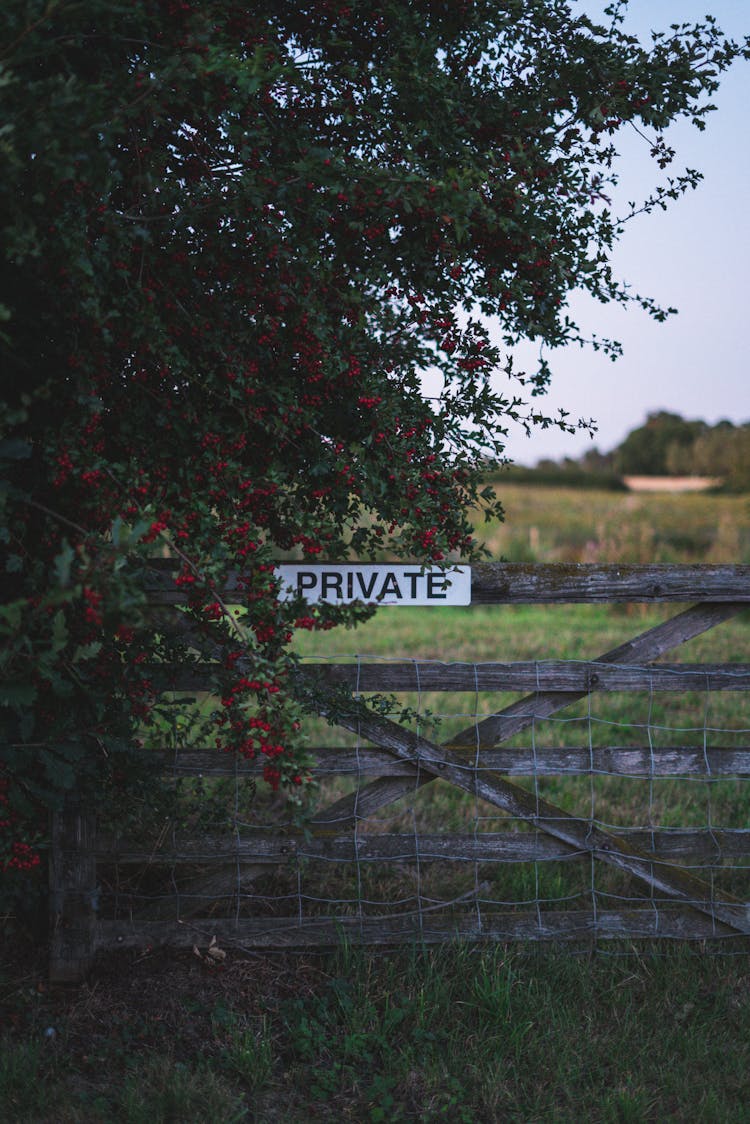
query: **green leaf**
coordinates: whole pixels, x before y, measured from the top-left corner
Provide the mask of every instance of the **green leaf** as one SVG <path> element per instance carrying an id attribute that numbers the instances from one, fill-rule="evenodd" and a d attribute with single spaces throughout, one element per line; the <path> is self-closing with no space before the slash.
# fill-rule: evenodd
<path id="1" fill-rule="evenodd" d="M 54 560 L 54 574 L 58 585 L 65 587 L 69 585 L 72 563 L 76 553 L 70 545 L 67 540 L 64 540 L 61 550 Z"/>
<path id="2" fill-rule="evenodd" d="M 69 634 L 65 615 L 63 609 L 58 609 L 53 618 L 51 652 L 53 655 L 59 653 L 66 646 Z"/>
<path id="3" fill-rule="evenodd" d="M 32 684 L 0 683 L 0 706 L 7 706 L 17 708 L 26 707 L 32 705 L 36 700 L 38 695 L 37 688 Z"/>
<path id="4" fill-rule="evenodd" d="M 56 788 L 63 791 L 69 791 L 75 785 L 76 774 L 74 769 L 68 761 L 63 760 L 49 752 L 44 752 L 43 758 L 44 773 L 49 782 Z"/>
<path id="5" fill-rule="evenodd" d="M 16 600 L 0 607 L 0 632 L 5 633 L 14 633 L 19 630 L 23 617 L 24 612 L 27 608 L 26 601 Z"/>

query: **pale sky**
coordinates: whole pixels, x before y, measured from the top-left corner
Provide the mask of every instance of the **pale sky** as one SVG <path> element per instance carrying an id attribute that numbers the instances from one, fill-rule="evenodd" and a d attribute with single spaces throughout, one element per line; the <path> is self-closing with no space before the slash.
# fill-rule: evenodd
<path id="1" fill-rule="evenodd" d="M 714 423 L 724 417 L 736 422 L 750 421 L 750 388 L 748 354 L 750 237 L 750 62 L 738 61 L 722 81 L 704 133 L 685 123 L 667 134 L 678 153 L 668 174 L 677 174 L 686 166 L 697 168 L 705 174 L 701 185 L 667 209 L 637 218 L 629 226 L 613 258 L 617 277 L 630 281 L 632 288 L 679 312 L 660 325 L 634 305 L 626 311 L 577 298 L 571 308 L 585 332 L 617 338 L 624 346 L 624 356 L 615 363 L 589 349 L 572 348 L 547 353 L 554 374 L 550 393 L 541 401 L 552 414 L 561 405 L 574 417 L 595 417 L 599 427 L 593 441 L 583 434 L 568 437 L 556 431 L 538 432 L 529 440 L 520 432 L 511 435 L 506 451 L 518 463 L 532 464 L 542 457 L 579 456 L 594 444 L 602 451 L 611 450 L 652 411 L 663 409 Z M 666 30 L 670 23 L 699 20 L 708 9 L 723 31 L 738 39 L 750 33 L 750 0 L 632 0 L 626 28 L 649 44 L 649 29 Z M 620 166 L 623 199 L 644 198 L 657 181 L 658 170 L 644 153 L 645 145 L 634 135 L 627 142 L 627 160 Z M 581 6 L 593 13 L 596 5 L 586 0 Z"/>

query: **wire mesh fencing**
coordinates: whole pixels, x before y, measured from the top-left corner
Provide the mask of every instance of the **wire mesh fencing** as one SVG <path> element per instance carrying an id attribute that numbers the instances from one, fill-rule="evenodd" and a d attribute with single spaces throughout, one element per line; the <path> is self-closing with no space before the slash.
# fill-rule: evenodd
<path id="1" fill-rule="evenodd" d="M 170 817 L 139 832 L 113 834 L 101 823 L 96 835 L 89 810 L 73 807 L 58 817 L 53 843 L 53 893 L 57 922 L 52 975 L 73 979 L 97 948 L 135 947 L 163 943 L 179 947 L 269 949 L 332 947 L 343 940 L 378 945 L 451 940 L 614 942 L 647 939 L 712 941 L 716 950 L 744 950 L 750 929 L 750 723 L 747 705 L 750 665 L 741 662 L 746 627 L 739 616 L 745 601 L 697 603 L 592 660 L 554 658 L 507 662 L 307 653 L 300 674 L 315 685 L 325 717 L 311 721 L 307 730 L 314 778 L 306 808 L 296 811 L 261 783 L 262 761 L 249 762 L 199 745 L 154 746 L 174 796 Z M 737 616 L 739 643 L 723 663 L 671 662 L 684 644 Z"/>
<path id="2" fill-rule="evenodd" d="M 750 733 L 744 704 L 750 677 L 745 666 L 704 669 L 681 665 L 612 665 L 580 661 L 536 661 L 522 666 L 358 659 L 350 663 L 314 661 L 324 679 L 327 662 L 367 707 L 366 683 L 395 684 L 404 719 L 359 718 L 337 734 L 323 721 L 313 726 L 316 794 L 308 816 L 295 823 L 282 801 L 260 791 L 258 766 L 194 749 L 174 751 L 169 770 L 183 800 L 184 814 L 165 825 L 147 849 L 111 842 L 103 865 L 102 910 L 117 930 L 140 921 L 185 929 L 183 943 L 217 925 L 256 945 L 331 944 L 342 936 L 372 943 L 469 937 L 477 939 L 651 937 L 729 938 L 747 931 L 745 902 L 750 896 Z M 488 746 L 483 725 L 510 716 L 514 733 Z M 535 688 L 516 701 L 509 687 L 531 681 Z M 438 691 L 441 681 L 468 689 Z"/>

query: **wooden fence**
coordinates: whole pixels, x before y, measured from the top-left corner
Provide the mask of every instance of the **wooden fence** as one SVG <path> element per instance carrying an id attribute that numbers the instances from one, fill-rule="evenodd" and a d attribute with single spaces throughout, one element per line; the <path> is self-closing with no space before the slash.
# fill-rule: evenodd
<path id="1" fill-rule="evenodd" d="M 541 724 L 580 701 L 621 692 L 660 695 L 748 691 L 750 663 L 701 664 L 660 662 L 665 655 L 741 612 L 750 602 L 750 566 L 511 565 L 481 565 L 472 570 L 472 604 L 691 603 L 688 607 L 612 650 L 582 660 L 464 663 L 407 660 L 303 663 L 302 674 L 316 680 L 323 704 L 355 740 L 345 747 L 320 746 L 312 752 L 323 793 L 331 777 L 348 778 L 348 788 L 320 806 L 305 826 L 236 823 L 228 833 L 178 839 L 166 833 L 155 843 L 97 839 L 94 814 L 72 802 L 53 821 L 50 871 L 52 914 L 51 978 L 79 980 L 97 950 L 158 945 L 207 947 L 210 942 L 256 949 L 327 947 L 346 940 L 385 945 L 406 941 L 429 943 L 455 938 L 478 940 L 707 939 L 750 935 L 750 887 L 744 888 L 743 871 L 750 866 L 750 824 L 725 827 L 711 813 L 717 783 L 737 784 L 750 775 L 750 723 L 742 722 L 725 739 L 709 726 L 667 745 L 654 738 L 652 721 L 642 723 L 643 744 L 604 744 L 590 735 L 579 744 L 537 738 Z M 614 827 L 594 813 L 593 791 L 600 778 L 633 778 L 652 787 L 668 779 L 707 787 L 706 822 L 679 826 L 650 823 Z M 366 706 L 342 708 L 332 701 L 342 686 L 357 696 L 370 692 L 458 692 L 486 700 L 499 693 L 522 692 L 522 697 L 480 713 L 442 744 Z M 163 762 L 171 777 L 232 778 L 234 785 L 252 784 L 261 766 L 193 748 L 180 749 Z M 476 810 L 467 831 L 420 829 L 414 807 L 427 807 L 432 781 L 465 792 Z M 565 810 L 549 799 L 542 785 L 550 777 L 589 779 L 585 813 Z M 529 873 L 531 890 L 509 902 L 486 881 L 486 872 L 520 863 Z M 151 895 L 104 893 L 102 873 L 147 869 Z M 543 892 L 538 888 L 550 869 L 573 862 L 583 869 L 589 890 Z M 416 869 L 417 890 L 394 898 L 372 887 L 373 871 Z M 167 573 L 156 579 L 150 595 L 155 605 L 179 604 L 183 597 Z M 199 667 L 170 685 L 185 692 L 206 688 L 208 674 Z M 428 880 L 441 864 L 452 872 L 447 886 L 434 891 Z M 311 892 L 302 892 L 302 879 L 316 863 L 322 872 Z M 340 888 L 343 869 L 351 867 L 356 892 Z M 601 868 L 612 873 L 604 891 L 593 884 Z M 742 887 L 737 897 L 720 884 L 724 878 Z M 402 830 L 390 830 L 386 815 L 392 813 Z M 468 887 L 460 884 L 460 871 L 470 871 Z M 531 777 L 531 787 L 516 784 L 515 777 Z M 638 618 L 622 616 L 624 628 Z"/>

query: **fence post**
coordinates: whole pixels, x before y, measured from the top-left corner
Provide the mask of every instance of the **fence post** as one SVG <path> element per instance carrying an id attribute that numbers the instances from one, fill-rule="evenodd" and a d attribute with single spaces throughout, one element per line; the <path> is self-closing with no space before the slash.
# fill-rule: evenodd
<path id="1" fill-rule="evenodd" d="M 97 896 L 95 843 L 96 822 L 94 812 L 83 806 L 75 795 L 69 795 L 62 809 L 51 814 L 50 874 L 50 939 L 49 978 L 52 983 L 76 983 L 81 981 L 91 966 L 95 949 L 96 900 Z"/>

